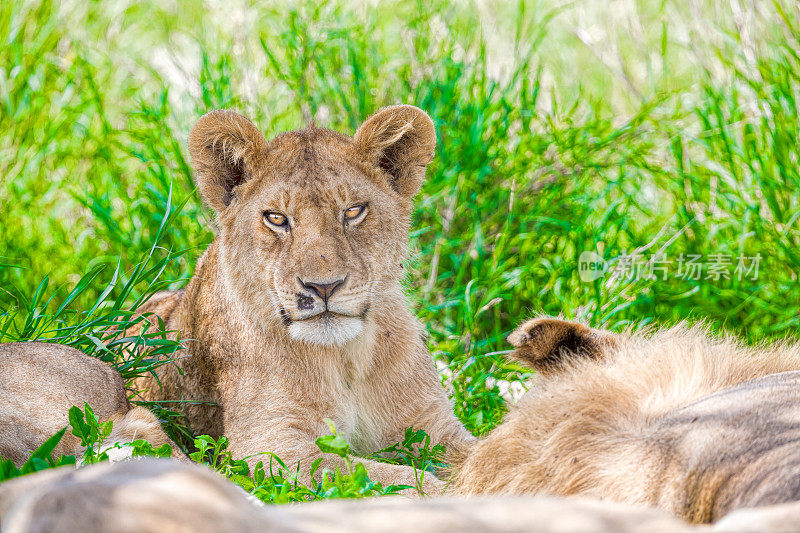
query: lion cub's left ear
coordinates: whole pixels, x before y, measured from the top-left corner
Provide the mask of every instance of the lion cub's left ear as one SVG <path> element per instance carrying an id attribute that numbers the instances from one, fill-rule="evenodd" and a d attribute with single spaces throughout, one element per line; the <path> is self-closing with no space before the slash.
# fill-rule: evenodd
<path id="1" fill-rule="evenodd" d="M 436 135 L 432 120 L 425 112 L 411 105 L 397 105 L 384 108 L 373 115 L 362 124 L 354 135 L 354 143 L 369 163 L 381 169 L 390 176 L 392 186 L 399 194 L 411 198 L 418 193 L 424 179 L 426 167 L 431 161 L 435 153 Z"/>

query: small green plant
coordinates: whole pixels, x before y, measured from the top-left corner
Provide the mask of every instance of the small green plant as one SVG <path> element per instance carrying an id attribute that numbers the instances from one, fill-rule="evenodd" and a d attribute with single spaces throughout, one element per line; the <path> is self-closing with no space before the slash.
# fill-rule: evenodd
<path id="1" fill-rule="evenodd" d="M 246 476 L 249 472 L 248 464 L 243 460 L 233 460 L 231 453 L 227 450 L 229 443 L 228 438 L 223 436 L 216 439 L 208 435 L 202 435 L 194 439 L 195 451 L 189 454 L 190 459 L 198 463 L 207 465 L 216 471 L 227 477 L 242 475 Z"/>
<path id="2" fill-rule="evenodd" d="M 4 459 L 0 455 L 0 482 L 27 474 L 61 466 L 75 464 L 75 457 L 70 455 L 58 457 L 57 459 L 52 459 L 52 453 L 63 437 L 67 428 L 64 428 L 52 436 L 34 451 L 32 453 L 29 459 L 18 469 L 10 459 Z"/>
<path id="3" fill-rule="evenodd" d="M 444 460 L 446 449 L 444 445 L 439 443 L 433 444 L 429 435 L 422 429 L 415 430 L 411 427 L 406 429 L 402 441 L 380 450 L 369 455 L 368 458 L 387 463 L 411 466 L 418 470 L 433 472 L 440 468 L 447 466 Z"/>
<path id="4" fill-rule="evenodd" d="M 115 443 L 114 447 L 130 446 L 132 449 L 131 453 L 132 457 L 153 457 L 168 458 L 172 456 L 172 447 L 168 444 L 164 444 L 158 447 L 155 447 L 147 441 L 142 439 L 138 439 L 128 443 Z"/>
<path id="5" fill-rule="evenodd" d="M 337 432 L 334 423 L 326 419 L 332 434 L 319 437 L 316 443 L 321 452 L 337 456 L 345 460 L 346 468 L 343 472 L 337 467 L 320 469 L 323 458 L 316 459 L 310 466 L 310 485 L 301 482 L 299 469 L 291 470 L 282 459 L 273 453 L 266 452 L 262 454 L 270 457 L 266 466 L 262 460 L 255 465 L 251 474 L 246 460 L 234 460 L 228 449 L 229 440 L 225 437 L 215 439 L 205 434 L 195 439 L 196 451 L 190 454 L 190 458 L 198 463 L 207 465 L 228 478 L 265 503 L 282 503 L 337 498 L 358 498 L 397 494 L 402 490 L 413 487 L 401 485 L 384 486 L 380 483 L 370 479 L 366 467 L 352 458 L 349 445 Z"/>
<path id="6" fill-rule="evenodd" d="M 114 449 L 131 448 L 131 457 L 149 456 L 156 457 L 170 457 L 172 453 L 172 448 L 168 443 L 156 448 L 146 441 L 139 439 L 129 443 L 122 443 L 116 442 L 108 446 L 103 446 L 113 429 L 113 421 L 108 421 L 101 423 L 88 403 L 84 403 L 83 411 L 76 406 L 71 407 L 68 414 L 72 434 L 78 437 L 85 450 L 79 464 L 86 465 L 108 460 L 109 458 L 108 451 Z"/>
<path id="7" fill-rule="evenodd" d="M 81 461 L 82 464 L 91 464 L 103 461 L 108 460 L 108 456 L 106 451 L 101 451 L 102 444 L 110 434 L 113 428 L 113 421 L 107 421 L 101 424 L 98 418 L 88 403 L 84 402 L 84 411 L 76 406 L 71 407 L 68 412 L 68 417 L 72 430 L 72 434 L 79 438 L 82 446 L 86 448 Z"/>
<path id="8" fill-rule="evenodd" d="M 217 440 L 207 434 L 194 438 L 195 451 L 189 454 L 191 461 L 208 466 L 265 503 L 285 503 L 337 498 L 359 498 L 397 494 L 403 490 L 415 488 L 407 485 L 384 485 L 369 478 L 367 468 L 350 454 L 350 445 L 338 434 L 334 422 L 325 419 L 331 433 L 318 438 L 316 443 L 321 452 L 344 459 L 345 470 L 322 468 L 323 457 L 317 458 L 310 466 L 308 484 L 301 481 L 299 466 L 292 470 L 275 453 L 265 452 L 261 454 L 268 457 L 267 464 L 259 460 L 251 473 L 246 459 L 234 459 L 228 448 L 230 440 L 222 435 Z M 109 460 L 109 451 L 113 449 L 130 449 L 131 457 L 170 457 L 173 449 L 167 444 L 155 448 L 144 439 L 128 443 L 107 443 L 113 431 L 113 421 L 102 422 L 88 403 L 84 403 L 83 409 L 73 405 L 68 412 L 69 426 L 59 431 L 40 446 L 19 469 L 10 460 L 0 457 L 0 481 L 47 469 L 65 465 L 89 465 Z M 408 428 L 403 441 L 372 454 L 369 458 L 393 464 L 408 465 L 418 469 L 417 490 L 421 488 L 426 471 L 442 466 L 441 458 L 445 449 L 440 445 L 431 445 L 430 437 L 423 431 Z M 69 428 L 86 450 L 79 459 L 70 454 L 53 459 L 51 455 Z"/>
<path id="9" fill-rule="evenodd" d="M 88 403 L 84 402 L 83 410 L 76 406 L 71 407 L 68 412 L 69 426 L 59 431 L 47 440 L 33 452 L 28 460 L 18 469 L 10 459 L 4 459 L 0 455 L 0 482 L 12 478 L 50 468 L 73 464 L 87 465 L 109 460 L 108 450 L 121 449 L 130 448 L 131 457 L 170 457 L 173 449 L 168 443 L 156 448 L 146 441 L 139 439 L 129 443 L 115 443 L 104 446 L 113 429 L 113 421 L 101 422 Z M 66 433 L 67 429 L 71 429 L 71 433 L 80 439 L 81 446 L 86 448 L 83 454 L 79 459 L 72 455 L 66 455 L 53 459 L 52 454 Z"/>
<path id="10" fill-rule="evenodd" d="M 315 443 L 322 452 L 336 455 L 345 460 L 346 471 L 342 472 L 336 465 L 332 471 L 326 468 L 321 471 L 322 479 L 317 485 L 317 489 L 322 498 L 333 498 L 362 497 L 391 494 L 397 494 L 401 490 L 413 488 L 405 485 L 391 485 L 384 487 L 378 482 L 370 480 L 365 465 L 360 462 L 354 462 L 350 454 L 350 446 L 338 433 L 334 422 L 329 419 L 325 419 L 331 434 L 319 437 Z M 311 475 L 313 480 L 322 459 L 318 459 L 312 464 Z M 421 491 L 421 477 L 419 477 L 417 489 Z"/>
<path id="11" fill-rule="evenodd" d="M 281 459 L 272 453 L 264 453 L 269 456 L 268 474 L 264 467 L 263 462 L 259 462 L 255 465 L 252 476 L 246 460 L 234 460 L 228 450 L 229 440 L 223 436 L 217 439 L 206 435 L 201 435 L 195 439 L 194 444 L 196 451 L 188 455 L 194 462 L 208 466 L 229 479 L 265 503 L 284 503 L 300 501 L 311 501 L 317 498 L 314 490 L 298 481 L 297 474 L 291 475 L 289 469 Z"/>

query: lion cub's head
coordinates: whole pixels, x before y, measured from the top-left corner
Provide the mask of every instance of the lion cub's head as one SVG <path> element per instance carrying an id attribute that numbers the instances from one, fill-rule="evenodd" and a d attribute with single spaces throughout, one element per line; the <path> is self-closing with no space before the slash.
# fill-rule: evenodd
<path id="1" fill-rule="evenodd" d="M 368 119 L 352 137 L 312 126 L 302 130 L 284 133 L 269 141 L 247 118 L 232 111 L 214 111 L 200 118 L 190 133 L 189 148 L 197 176 L 197 184 L 204 201 L 216 212 L 219 225 L 220 274 L 230 292 L 247 306 L 250 316 L 260 322 L 282 324 L 294 339 L 325 345 L 340 345 L 360 335 L 371 309 L 385 297 L 398 294 L 401 265 L 407 251 L 407 238 L 412 199 L 421 187 L 426 167 L 433 157 L 436 139 L 433 123 L 421 109 L 406 105 L 385 108 Z"/>

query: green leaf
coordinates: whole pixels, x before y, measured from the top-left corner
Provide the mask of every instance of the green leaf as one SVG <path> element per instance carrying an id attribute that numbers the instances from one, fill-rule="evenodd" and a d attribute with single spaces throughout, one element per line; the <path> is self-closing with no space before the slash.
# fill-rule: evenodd
<path id="1" fill-rule="evenodd" d="M 51 437 L 49 438 L 32 453 L 31 457 L 35 457 L 47 460 L 51 458 L 52 453 L 60 442 L 64 435 L 67 428 L 63 428 Z"/>
<path id="2" fill-rule="evenodd" d="M 80 438 L 82 445 L 87 445 L 90 434 L 90 430 L 84 419 L 84 413 L 76 406 L 72 406 L 68 412 L 68 419 L 72 429 L 72 434 Z"/>
<path id="3" fill-rule="evenodd" d="M 252 480 L 245 475 L 237 474 L 233 474 L 229 479 L 243 488 L 245 491 L 250 492 L 254 490 L 256 486 L 253 480 Z"/>
<path id="4" fill-rule="evenodd" d="M 100 426 L 100 440 L 105 440 L 111 433 L 113 429 L 113 421 L 109 420 Z"/>
<path id="5" fill-rule="evenodd" d="M 16 477 L 21 475 L 20 471 L 10 459 L 2 459 L 0 456 L 0 482 Z"/>
<path id="6" fill-rule="evenodd" d="M 337 435 L 328 435 L 317 438 L 316 444 L 322 452 L 335 454 L 343 458 L 347 456 L 350 448 L 348 443 L 341 437 Z"/>

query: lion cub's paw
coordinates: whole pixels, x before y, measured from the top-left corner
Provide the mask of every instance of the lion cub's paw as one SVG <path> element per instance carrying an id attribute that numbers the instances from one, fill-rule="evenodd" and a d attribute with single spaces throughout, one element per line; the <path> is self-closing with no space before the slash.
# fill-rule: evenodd
<path id="1" fill-rule="evenodd" d="M 179 448 L 167 435 L 163 429 L 157 417 L 149 410 L 141 406 L 135 406 L 125 413 L 119 413 L 111 417 L 113 421 L 112 431 L 106 441 L 110 447 L 115 443 L 131 443 L 138 439 L 147 440 L 153 447 L 159 447 L 164 444 L 169 444 L 172 449 L 172 458 L 184 461 L 188 461 Z M 125 460 L 131 456 L 131 447 L 103 450 L 109 452 L 109 458 L 113 461 Z"/>
<path id="2" fill-rule="evenodd" d="M 614 348 L 618 344 L 617 336 L 610 332 L 594 329 L 575 322 L 571 322 L 551 317 L 539 317 L 526 321 L 506 338 L 516 349 L 508 356 L 544 374 L 552 374 L 562 368 L 565 363 L 578 357 L 598 358 L 602 356 L 606 350 Z"/>

